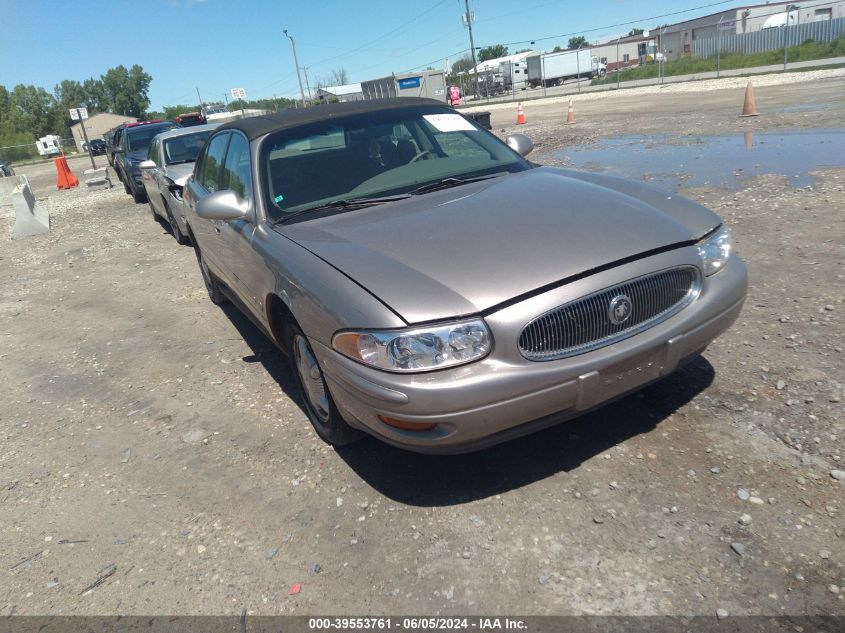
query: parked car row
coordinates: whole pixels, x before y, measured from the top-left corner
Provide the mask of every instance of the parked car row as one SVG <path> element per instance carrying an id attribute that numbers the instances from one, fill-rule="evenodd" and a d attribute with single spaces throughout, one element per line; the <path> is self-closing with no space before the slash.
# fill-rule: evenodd
<path id="1" fill-rule="evenodd" d="M 746 294 L 746 269 L 732 249 L 730 234 L 717 214 L 689 200 L 620 178 L 539 166 L 524 159 L 534 146 L 525 135 L 514 134 L 504 143 L 477 123 L 434 100 L 405 98 L 336 104 L 234 121 L 214 129 L 158 130 L 139 169 L 153 214 L 168 219 L 179 242 L 191 242 L 211 301 L 218 304 L 231 299 L 290 357 L 307 415 L 320 438 L 340 446 L 368 433 L 394 445 L 421 452 L 452 453 L 478 449 L 578 416 L 655 381 L 694 358 L 738 317 Z M 117 155 L 128 157 L 129 140 Z"/>

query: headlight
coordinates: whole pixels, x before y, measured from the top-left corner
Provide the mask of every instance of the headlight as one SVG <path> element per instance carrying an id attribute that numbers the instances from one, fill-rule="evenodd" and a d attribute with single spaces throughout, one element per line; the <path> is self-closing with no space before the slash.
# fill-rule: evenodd
<path id="1" fill-rule="evenodd" d="M 726 264 L 732 248 L 732 243 L 729 229 L 723 225 L 718 231 L 699 243 L 698 248 L 701 259 L 704 272 L 707 277 L 720 271 Z"/>
<path id="2" fill-rule="evenodd" d="M 421 372 L 469 363 L 487 356 L 492 346 L 492 338 L 486 325 L 481 319 L 465 322 L 414 328 L 405 330 L 340 332 L 333 336 L 333 347 L 341 353 L 363 364 L 393 372 Z"/>

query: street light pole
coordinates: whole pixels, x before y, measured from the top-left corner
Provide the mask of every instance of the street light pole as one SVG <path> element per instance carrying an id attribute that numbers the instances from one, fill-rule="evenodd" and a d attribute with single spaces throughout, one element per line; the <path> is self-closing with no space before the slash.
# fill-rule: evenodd
<path id="1" fill-rule="evenodd" d="M 300 72 L 300 68 L 298 62 L 294 37 L 288 34 L 287 28 L 283 30 L 285 35 L 290 39 L 292 47 L 297 76 L 301 95 L 301 99 L 303 107 L 305 107 L 305 97 Z"/>
<path id="2" fill-rule="evenodd" d="M 469 7 L 469 0 L 465 0 L 466 14 L 466 21 L 469 32 L 469 35 L 471 47 L 471 53 L 473 64 L 474 88 L 475 86 L 476 99 L 480 97 L 478 83 L 477 63 L 476 59 L 472 27 L 472 16 Z"/>

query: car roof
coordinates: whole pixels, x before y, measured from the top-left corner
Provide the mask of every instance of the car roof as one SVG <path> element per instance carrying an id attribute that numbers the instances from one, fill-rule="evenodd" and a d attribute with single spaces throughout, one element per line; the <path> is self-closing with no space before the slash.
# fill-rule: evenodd
<path id="1" fill-rule="evenodd" d="M 136 130 L 140 130 L 155 129 L 159 127 L 170 126 L 178 126 L 177 122 L 171 121 L 160 121 L 162 122 L 151 123 L 147 123 L 139 125 L 129 127 L 125 127 L 123 130 L 125 134 L 131 134 Z"/>
<path id="2" fill-rule="evenodd" d="M 445 103 L 434 99 L 403 97 L 402 98 L 384 99 L 326 104 L 302 109 L 287 109 L 281 112 L 235 120 L 221 125 L 218 130 L 235 129 L 242 131 L 251 141 L 268 133 L 291 128 L 323 120 L 357 114 L 375 113 L 404 108 L 412 108 L 422 106 L 437 106 L 448 107 Z"/>
<path id="3" fill-rule="evenodd" d="M 212 131 L 219 127 L 219 124 L 212 124 L 203 125 L 180 128 L 163 132 L 157 136 L 162 140 L 168 139 L 176 137 L 190 135 L 205 131 Z"/>

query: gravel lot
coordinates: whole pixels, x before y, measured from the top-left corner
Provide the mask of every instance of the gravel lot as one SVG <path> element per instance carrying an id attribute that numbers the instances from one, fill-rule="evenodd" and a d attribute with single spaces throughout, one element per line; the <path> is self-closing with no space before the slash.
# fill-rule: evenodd
<path id="1" fill-rule="evenodd" d="M 370 439 L 336 452 L 316 438 L 297 402 L 287 362 L 238 311 L 209 303 L 191 248 L 182 247 L 121 189 L 55 192 L 51 165 L 21 169 L 54 216 L 50 235 L 6 243 L 0 251 L 0 374 L 5 393 L 0 409 L 0 614 L 275 614 L 377 613 L 662 614 L 845 614 L 845 436 L 843 354 L 845 169 L 842 164 L 817 172 L 812 187 L 795 189 L 783 173 L 746 180 L 738 190 L 699 188 L 683 192 L 720 212 L 733 228 L 737 248 L 749 265 L 752 286 L 743 316 L 698 362 L 639 393 L 579 420 L 484 452 L 458 457 L 429 457 L 403 453 Z M 521 131 L 534 137 L 536 162 L 567 164 L 565 148 L 624 134 L 686 134 L 845 127 L 845 84 L 837 74 L 768 86 L 756 78 L 759 118 L 739 119 L 745 81 L 718 90 L 620 92 L 576 103 L 577 125 L 565 127 L 561 101 L 533 102 Z M 491 110 L 496 131 L 515 132 L 515 108 Z M 80 176 L 86 158 L 74 158 L 70 166 Z M 4 215 L 0 229 L 8 237 L 12 222 Z"/>

